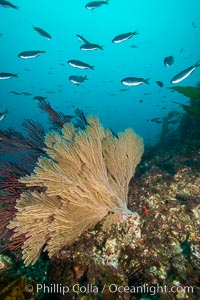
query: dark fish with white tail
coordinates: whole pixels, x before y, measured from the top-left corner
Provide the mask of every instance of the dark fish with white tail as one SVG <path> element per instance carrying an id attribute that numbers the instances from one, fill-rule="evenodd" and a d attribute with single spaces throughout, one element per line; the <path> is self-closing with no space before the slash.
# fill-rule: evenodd
<path id="1" fill-rule="evenodd" d="M 76 68 L 85 69 L 90 69 L 94 70 L 94 66 L 90 66 L 90 65 L 84 62 L 77 60 L 69 60 L 68 63 L 69 65 Z"/>
<path id="2" fill-rule="evenodd" d="M 162 88 L 163 86 L 164 88 L 164 86 L 163 82 L 159 81 L 156 81 L 157 85 Z"/>
<path id="3" fill-rule="evenodd" d="M 12 8 L 18 10 L 19 10 L 19 7 L 15 5 L 8 1 L 4 0 L 0 0 L 0 6 L 1 6 L 5 8 Z"/>
<path id="4" fill-rule="evenodd" d="M 28 92 L 21 92 L 21 95 L 26 96 L 31 96 L 32 94 Z"/>
<path id="5" fill-rule="evenodd" d="M 2 121 L 4 119 L 8 112 L 7 108 L 4 112 L 0 112 L 0 121 Z"/>
<path id="6" fill-rule="evenodd" d="M 196 24 L 193 22 L 192 21 L 192 26 L 194 29 L 197 28 Z"/>
<path id="7" fill-rule="evenodd" d="M 149 84 L 149 77 L 148 79 L 133 77 L 129 77 L 122 79 L 121 82 L 123 85 L 130 86 L 137 86 L 145 83 L 148 84 Z"/>
<path id="8" fill-rule="evenodd" d="M 21 95 L 21 92 L 14 91 L 10 91 L 11 94 L 18 95 L 18 96 Z"/>
<path id="9" fill-rule="evenodd" d="M 51 40 L 52 36 L 51 38 L 51 35 L 41 28 L 39 27 L 33 26 L 33 29 L 37 32 L 42 36 L 48 40 Z"/>
<path id="10" fill-rule="evenodd" d="M 179 121 L 179 120 L 170 120 L 166 121 L 167 124 L 171 125 L 175 125 L 180 122 Z"/>
<path id="11" fill-rule="evenodd" d="M 0 75 L 0 80 L 4 80 L 14 78 L 14 77 L 17 78 L 18 76 L 18 74 L 9 73 L 3 72 L 1 72 Z"/>
<path id="12" fill-rule="evenodd" d="M 151 122 L 154 122 L 160 124 L 162 123 L 162 120 L 158 117 L 156 118 L 151 119 Z"/>
<path id="13" fill-rule="evenodd" d="M 69 77 L 69 81 L 76 85 L 78 85 L 86 80 L 88 80 L 87 76 L 77 76 L 73 75 Z"/>
<path id="14" fill-rule="evenodd" d="M 84 44 L 79 48 L 84 51 L 88 51 L 99 50 L 97 49 L 103 50 L 103 46 L 97 44 L 91 43 L 86 43 Z"/>
<path id="15" fill-rule="evenodd" d="M 87 40 L 82 36 L 78 34 L 76 36 L 80 41 L 86 43 L 84 44 L 88 44 L 90 42 Z"/>
<path id="16" fill-rule="evenodd" d="M 41 96 L 35 96 L 34 95 L 33 100 L 41 101 L 45 101 L 43 100 L 47 99 L 47 97 Z"/>
<path id="17" fill-rule="evenodd" d="M 46 53 L 46 51 L 40 50 L 32 50 L 28 51 L 24 51 L 18 54 L 18 56 L 19 58 L 28 59 L 34 58 L 39 56 L 44 53 Z"/>
<path id="18" fill-rule="evenodd" d="M 165 57 L 164 60 L 164 65 L 168 67 L 174 63 L 174 57 L 172 56 L 167 56 L 169 57 Z"/>
<path id="19" fill-rule="evenodd" d="M 112 42 L 115 43 L 120 43 L 126 41 L 131 38 L 135 35 L 136 35 L 139 33 L 136 31 L 132 32 L 124 33 L 123 34 L 117 35 L 117 36 L 113 38 Z"/>
<path id="20" fill-rule="evenodd" d="M 109 4 L 109 0 L 105 1 L 93 1 L 86 4 L 85 7 L 86 8 L 90 10 L 100 7 L 104 5 L 105 5 Z"/>
<path id="21" fill-rule="evenodd" d="M 171 83 L 176 84 L 174 83 L 178 83 L 184 80 L 185 79 L 200 66 L 200 60 L 193 66 L 191 66 L 184 70 L 179 73 L 172 78 Z"/>

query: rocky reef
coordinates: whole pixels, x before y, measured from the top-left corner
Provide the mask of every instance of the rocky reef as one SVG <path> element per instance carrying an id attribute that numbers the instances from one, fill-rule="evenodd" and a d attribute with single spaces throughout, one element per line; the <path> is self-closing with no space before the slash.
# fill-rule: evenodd
<path id="1" fill-rule="evenodd" d="M 200 165 L 199 134 L 196 130 L 199 126 L 199 117 L 192 115 L 185 110 L 174 136 L 179 137 L 171 142 L 168 134 L 162 135 L 163 140 L 152 148 L 146 148 L 141 162 L 137 168 L 135 175 L 127 186 L 128 196 L 125 203 L 127 211 L 136 213 L 122 214 L 119 219 L 113 218 L 117 206 L 113 204 L 111 209 L 107 210 L 105 216 L 78 236 L 72 244 L 68 244 L 58 250 L 49 258 L 42 244 L 40 257 L 34 265 L 25 266 L 22 259 L 23 244 L 28 240 L 24 231 L 12 241 L 13 231 L 8 229 L 7 225 L 11 219 L 15 219 L 16 211 L 15 205 L 22 195 L 35 195 L 35 188 L 20 181 L 20 178 L 31 174 L 39 157 L 46 158 L 44 147 L 44 134 L 40 127 L 32 122 L 25 123 L 32 138 L 28 139 L 13 131 L 0 132 L 1 139 L 0 152 L 6 153 L 9 148 L 9 153 L 26 151 L 26 161 L 18 167 L 16 163 L 7 162 L 2 165 L 0 173 L 0 210 L 1 222 L 0 226 L 1 242 L 0 269 L 0 299 L 7 300 L 21 299 L 88 300 L 137 300 L 169 300 L 184 299 L 195 300 L 200 299 L 200 237 L 199 233 L 200 225 Z M 43 100 L 43 109 L 50 111 L 51 123 L 57 124 L 53 128 L 61 132 L 64 120 L 62 115 L 53 113 L 52 108 Z M 185 140 L 180 139 L 183 134 L 189 117 L 194 122 L 190 122 L 192 135 L 188 133 Z M 82 131 L 88 125 L 87 120 L 79 110 L 79 127 Z M 38 224 L 39 216 L 45 221 L 45 216 L 38 210 L 34 218 L 33 227 Z M 115 161 L 115 171 L 120 179 L 122 167 Z M 81 204 L 78 213 L 73 219 L 75 225 L 80 222 Z M 44 186 L 37 187 L 37 193 L 41 194 L 45 192 Z M 53 215 L 60 216 L 57 211 L 53 212 L 49 220 L 53 224 Z M 13 146 L 12 140 L 18 140 L 18 146 Z M 94 213 L 99 206 L 96 200 Z M 21 219 L 24 215 L 23 211 L 18 214 Z M 18 223 L 23 230 L 23 220 Z M 40 232 L 42 231 L 41 226 L 36 226 Z M 58 121 L 51 120 L 53 115 Z M 35 143 L 34 137 L 39 136 Z M 118 140 L 112 133 L 112 138 Z M 55 201 L 61 201 L 59 196 Z M 29 262 L 35 261 L 30 257 Z M 37 242 L 37 231 L 35 237 Z M 24 209 L 30 206 L 29 203 Z M 47 227 L 47 237 L 49 232 Z"/>
<path id="2" fill-rule="evenodd" d="M 200 155 L 199 151 L 193 151 L 191 164 L 191 155 L 176 154 L 163 151 L 152 155 L 146 154 L 129 186 L 128 208 L 138 213 L 140 217 L 137 222 L 130 216 L 122 223 L 116 223 L 104 229 L 105 218 L 93 228 L 80 236 L 72 246 L 65 247 L 49 260 L 46 256 L 41 257 L 39 262 L 28 268 L 21 266 L 17 273 L 34 281 L 34 294 L 30 295 L 32 299 L 82 299 L 86 300 L 95 299 L 146 299 L 173 299 L 198 299 L 200 295 L 199 284 L 200 260 L 199 237 L 200 217 L 199 202 L 200 188 L 199 163 Z M 9 274 L 10 261 L 7 257 L 7 262 L 3 268 L 0 275 Z M 43 285 L 37 295 L 35 283 Z M 1 256 L 2 265 L 7 256 Z M 19 250 L 17 260 L 20 261 Z"/>
<path id="3" fill-rule="evenodd" d="M 192 159 L 198 163 L 191 166 L 187 165 L 191 158 L 177 155 L 170 158 L 170 154 L 160 153 L 149 160 L 144 160 L 136 177 L 130 184 L 129 195 L 129 209 L 139 212 L 141 233 L 132 224 L 130 219 L 121 225 L 112 225 L 108 231 L 103 232 L 103 221 L 92 231 L 87 233 L 69 249 L 63 249 L 51 262 L 49 268 L 49 279 L 54 283 L 58 277 L 60 282 L 72 287 L 77 283 L 81 286 L 87 287 L 88 284 L 98 287 L 98 294 L 93 291 L 71 293 L 69 299 L 198 299 L 200 295 L 199 282 L 200 253 L 199 249 L 200 201 L 200 180 L 198 164 L 200 154 L 197 150 Z M 168 171 L 164 163 L 166 160 L 173 170 L 173 174 Z M 136 234 L 140 235 L 137 243 L 134 242 Z M 116 287 L 123 287 L 119 292 Z M 137 287 L 142 288 L 137 291 Z M 60 299 L 65 299 L 61 295 Z"/>

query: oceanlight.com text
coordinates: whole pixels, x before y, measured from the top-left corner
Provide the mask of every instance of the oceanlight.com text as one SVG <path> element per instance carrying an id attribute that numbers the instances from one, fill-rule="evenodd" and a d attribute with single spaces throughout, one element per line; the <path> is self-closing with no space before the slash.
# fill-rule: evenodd
<path id="1" fill-rule="evenodd" d="M 132 294 L 136 294 L 145 293 L 151 295 L 166 293 L 174 294 L 180 292 L 191 294 L 193 293 L 193 286 L 175 286 L 169 287 L 165 285 L 161 286 L 157 284 L 153 285 L 144 284 L 139 286 L 125 286 L 114 284 L 116 283 L 110 284 L 104 284 L 101 288 L 93 284 L 81 285 L 77 283 L 72 286 L 65 285 L 63 284 L 53 283 L 51 284 L 36 284 L 36 287 L 30 284 L 26 285 L 25 290 L 30 293 L 34 292 L 39 293 L 41 292 L 45 294 L 60 294 L 65 295 L 70 293 L 83 294 L 96 294 L 105 290 L 109 291 L 112 294 L 116 293 L 119 294 L 127 293 Z"/>

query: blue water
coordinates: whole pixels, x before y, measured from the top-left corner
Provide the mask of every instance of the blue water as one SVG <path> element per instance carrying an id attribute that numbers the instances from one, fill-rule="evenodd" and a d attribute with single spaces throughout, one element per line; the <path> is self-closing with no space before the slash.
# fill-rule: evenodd
<path id="1" fill-rule="evenodd" d="M 152 0 L 142 0 L 138 1 L 130 0 L 110 0 L 109 4 L 91 11 L 85 8 L 89 0 L 13 0 L 13 4 L 19 6 L 20 10 L 0 7 L 0 31 L 3 35 L 0 39 L 0 72 L 19 73 L 19 78 L 0 81 L 0 111 L 8 109 L 9 113 L 0 124 L 0 128 L 5 129 L 11 126 L 17 130 L 21 130 L 24 118 L 31 118 L 47 125 L 47 115 L 37 107 L 37 102 L 32 99 L 36 95 L 47 96 L 52 107 L 67 114 L 73 114 L 75 108 L 80 107 L 87 115 L 94 114 L 98 116 L 105 127 L 111 127 L 116 133 L 130 126 L 144 138 L 145 143 L 155 143 L 162 126 L 146 120 L 164 116 L 170 111 L 176 109 L 182 111 L 173 101 L 188 103 L 188 99 L 166 88 L 173 85 L 169 82 L 176 74 L 197 62 L 200 58 L 200 20 L 199 16 L 200 6 L 200 0 L 170 0 L 166 1 Z M 90 51 L 81 51 L 79 47 L 83 44 L 76 38 L 78 33 L 90 41 L 104 46 L 104 50 Z M 140 86 L 128 87 L 122 85 L 120 81 L 128 76 L 150 78 L 150 85 L 144 84 Z M 78 59 L 95 66 L 95 70 L 82 70 L 71 67 L 66 62 L 71 59 Z M 18 58 L 18 54 L 26 50 L 46 50 L 46 53 L 34 59 L 25 60 Z M 140 33 L 127 41 L 119 44 L 113 44 L 112 40 L 116 35 L 136 30 Z M 195 86 L 200 79 L 200 67 L 179 85 L 190 85 Z M 90 79 L 77 87 L 68 80 L 70 75 L 86 75 Z M 32 25 L 40 27 L 52 35 L 52 40 L 45 39 L 32 29 Z M 168 68 L 163 66 L 164 57 L 174 55 L 174 64 Z M 9 93 L 13 90 L 20 92 L 29 92 L 33 96 L 17 96 Z M 166 86 L 161 88 L 156 84 L 156 80 L 162 81 Z M 124 88 L 128 90 L 123 92 L 119 90 Z M 54 91 L 49 95 L 47 91 Z M 137 48 L 131 48 L 133 44 Z"/>

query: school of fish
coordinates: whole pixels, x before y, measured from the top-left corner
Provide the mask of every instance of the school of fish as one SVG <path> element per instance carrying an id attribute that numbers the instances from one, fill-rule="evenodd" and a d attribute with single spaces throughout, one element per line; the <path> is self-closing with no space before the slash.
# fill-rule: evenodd
<path id="1" fill-rule="evenodd" d="M 171 84 L 176 84 L 181 82 L 193 73 L 200 65 L 200 60 L 191 66 L 179 71 L 170 81 Z M 80 50 L 85 51 L 91 51 L 104 50 L 103 46 L 93 41 L 90 41 L 86 38 L 77 33 L 76 38 L 83 44 L 80 46 Z M 134 73 L 129 75 L 121 80 L 121 84 L 131 87 L 149 83 L 150 78 L 137 77 Z M 95 70 L 95 66 L 89 64 L 89 62 L 82 61 L 77 58 L 72 58 L 66 61 L 70 67 L 82 70 Z M 118 34 L 113 37 L 110 42 L 114 44 L 118 44 L 123 43 L 129 40 L 140 33 L 136 30 L 127 32 Z M 46 53 L 46 50 L 40 49 L 31 49 L 22 51 L 17 55 L 21 59 L 33 59 L 42 55 Z M 109 4 L 109 0 L 105 1 L 98 1 L 94 1 L 88 2 L 84 7 L 89 10 L 93 10 L 98 8 Z M 73 74 L 69 76 L 69 81 L 75 85 L 78 86 L 88 79 L 88 77 L 84 75 L 73 75 Z M 34 25 L 32 25 L 32 29 L 38 34 L 44 38 L 50 41 L 52 38 L 51 34 L 42 28 Z M 5 80 L 13 78 L 17 78 L 20 76 L 18 74 L 5 71 L 0 72 L 0 80 Z M 19 11 L 19 7 L 8 1 L 4 0 L 0 0 L 0 7 L 7 8 L 11 8 Z M 174 57 L 171 55 L 164 58 L 164 66 L 169 67 L 174 63 Z M 31 93 L 23 92 L 11 91 L 10 93 L 17 95 L 31 96 Z M 4 119 L 8 111 L 0 112 L 0 121 Z M 159 80 L 155 81 L 160 88 L 163 88 L 164 86 L 163 82 Z M 33 100 L 40 100 L 36 98 L 42 96 L 35 96 Z M 130 47 L 135 48 L 138 46 L 132 45 Z M 0 36 L 4 36 L 1 33 Z"/>

